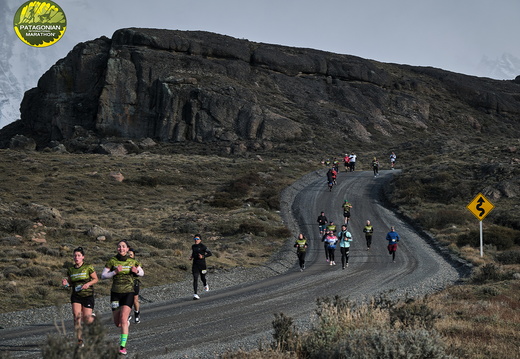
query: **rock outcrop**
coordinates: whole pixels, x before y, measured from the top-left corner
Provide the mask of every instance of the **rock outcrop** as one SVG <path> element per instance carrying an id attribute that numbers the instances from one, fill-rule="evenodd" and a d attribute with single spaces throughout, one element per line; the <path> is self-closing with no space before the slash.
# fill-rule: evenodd
<path id="1" fill-rule="evenodd" d="M 256 43 L 212 33 L 130 28 L 116 31 L 111 39 L 104 37 L 78 45 L 43 75 L 37 87 L 26 92 L 21 107 L 21 120 L 0 132 L 0 146 L 4 146 L 14 133 L 34 138 L 40 148 L 53 141 L 77 141 L 82 131 L 101 138 L 118 137 L 129 139 L 149 138 L 159 142 L 224 142 L 236 147 L 264 148 L 289 141 L 316 142 L 333 135 L 333 141 L 365 142 L 405 135 L 418 137 L 442 134 L 445 130 L 478 134 L 515 128 L 509 135 L 519 137 L 518 126 L 509 126 L 520 117 L 520 84 L 516 81 L 501 81 L 462 75 L 438 69 L 381 63 L 356 57 L 314 50 Z"/>

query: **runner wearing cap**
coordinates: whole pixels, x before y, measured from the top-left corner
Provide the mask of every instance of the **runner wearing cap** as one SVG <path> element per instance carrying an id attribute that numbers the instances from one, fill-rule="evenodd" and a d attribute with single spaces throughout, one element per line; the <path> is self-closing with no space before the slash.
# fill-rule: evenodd
<path id="1" fill-rule="evenodd" d="M 206 277 L 207 269 L 205 257 L 206 258 L 212 255 L 212 254 L 202 242 L 200 234 L 198 234 L 193 237 L 195 243 L 192 246 L 192 253 L 190 257 L 192 261 L 193 286 L 194 292 L 193 299 L 196 300 L 201 299 L 197 293 L 198 289 L 198 283 L 199 275 L 204 287 L 204 291 L 209 291 L 209 287 L 207 283 Z"/>

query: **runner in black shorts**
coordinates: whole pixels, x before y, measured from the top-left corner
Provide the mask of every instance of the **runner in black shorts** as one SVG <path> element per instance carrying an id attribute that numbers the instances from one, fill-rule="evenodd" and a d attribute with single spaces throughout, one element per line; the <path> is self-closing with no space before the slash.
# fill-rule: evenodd
<path id="1" fill-rule="evenodd" d="M 342 206 L 343 209 L 344 223 L 347 227 L 351 216 L 350 210 L 351 211 L 352 206 L 348 200 L 345 200 Z"/>
<path id="2" fill-rule="evenodd" d="M 125 355 L 127 354 L 126 345 L 129 332 L 129 322 L 131 310 L 134 299 L 134 275 L 143 276 L 144 272 L 138 261 L 129 257 L 128 254 L 129 247 L 126 240 L 120 240 L 117 245 L 118 254 L 107 261 L 102 274 L 102 279 L 106 279 L 113 278 L 113 282 L 111 290 L 111 304 L 113 315 L 113 321 L 116 326 L 121 328 L 120 348 L 119 353 Z"/>
<path id="3" fill-rule="evenodd" d="M 94 297 L 94 290 L 93 285 L 98 282 L 98 277 L 92 265 L 88 265 L 84 263 L 84 251 L 81 246 L 73 250 L 74 266 L 67 269 L 67 277 L 62 280 L 63 287 L 71 287 L 72 291 L 71 298 L 72 310 L 74 318 L 74 326 L 79 346 L 83 346 L 82 333 L 82 323 L 91 324 L 94 318 L 93 311 L 95 302 Z"/>

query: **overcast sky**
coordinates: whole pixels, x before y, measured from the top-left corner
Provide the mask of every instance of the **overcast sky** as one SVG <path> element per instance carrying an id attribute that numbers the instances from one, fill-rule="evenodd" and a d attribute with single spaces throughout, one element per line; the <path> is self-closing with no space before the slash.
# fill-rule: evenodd
<path id="1" fill-rule="evenodd" d="M 69 27 L 65 36 L 82 41 L 102 35 L 110 36 L 118 28 L 134 26 L 187 30 L 204 30 L 260 42 L 312 48 L 387 62 L 435 67 L 476 76 L 476 68 L 483 56 L 494 59 L 508 53 L 520 58 L 520 0 L 296 0 L 102 0 L 55 0 L 65 10 Z"/>

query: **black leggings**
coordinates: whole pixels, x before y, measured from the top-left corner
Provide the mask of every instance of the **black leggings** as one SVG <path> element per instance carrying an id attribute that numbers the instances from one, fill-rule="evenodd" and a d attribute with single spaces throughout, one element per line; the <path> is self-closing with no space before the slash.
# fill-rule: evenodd
<path id="1" fill-rule="evenodd" d="M 330 262 L 335 261 L 335 248 L 330 248 L 329 246 L 328 251 L 328 255 Z"/>
<path id="2" fill-rule="evenodd" d="M 297 252 L 297 255 L 299 260 L 299 264 L 300 268 L 303 268 L 305 264 L 305 262 L 306 252 Z"/>
<path id="3" fill-rule="evenodd" d="M 371 247 L 372 239 L 372 235 L 368 235 L 364 237 L 367 239 L 366 240 L 367 248 L 370 248 Z"/>
<path id="4" fill-rule="evenodd" d="M 206 265 L 198 265 L 194 264 L 192 267 L 193 281 L 193 285 L 194 293 L 197 294 L 198 286 L 198 281 L 199 275 L 202 282 L 205 287 L 207 285 L 206 276 Z"/>
<path id="5" fill-rule="evenodd" d="M 326 242 L 324 242 L 324 247 L 325 251 L 326 259 L 329 260 L 329 254 L 328 243 Z"/>
<path id="6" fill-rule="evenodd" d="M 340 247 L 341 255 L 342 267 L 344 267 L 347 262 L 348 265 L 349 259 L 349 252 L 350 248 L 348 247 Z"/>

